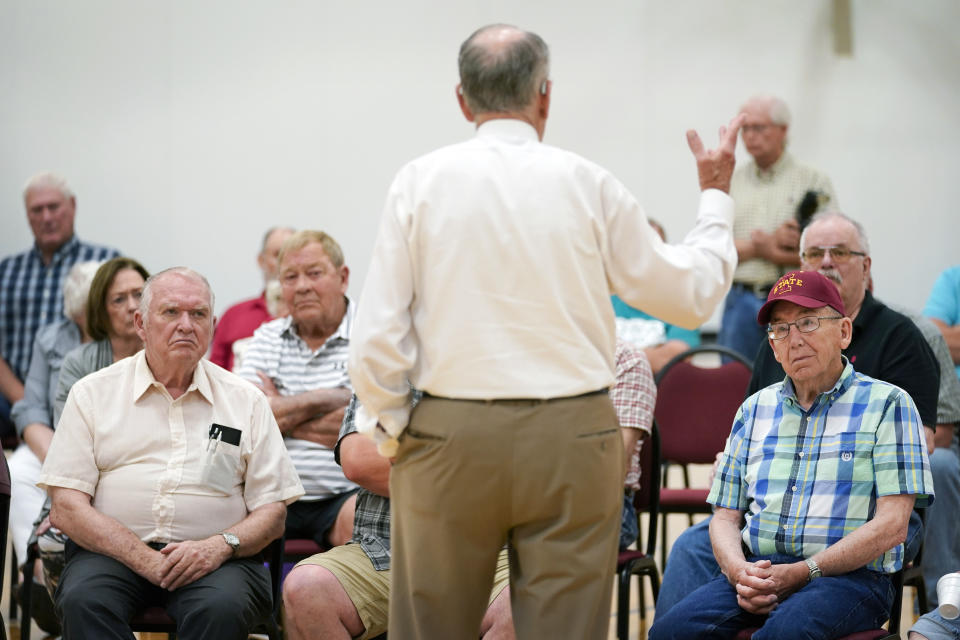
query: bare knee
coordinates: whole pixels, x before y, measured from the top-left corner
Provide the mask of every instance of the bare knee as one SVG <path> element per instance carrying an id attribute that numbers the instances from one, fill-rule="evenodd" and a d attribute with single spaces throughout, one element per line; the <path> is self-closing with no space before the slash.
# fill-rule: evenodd
<path id="1" fill-rule="evenodd" d="M 300 565 L 291 570 L 284 580 L 283 585 L 283 598 L 285 610 L 288 614 L 294 617 L 317 602 L 326 602 L 331 600 L 343 590 L 336 578 L 328 569 L 315 565 Z"/>
<path id="2" fill-rule="evenodd" d="M 364 628 L 355 606 L 334 574 L 326 568 L 315 565 L 301 565 L 294 568 L 286 577 L 283 584 L 284 624 L 290 638 L 348 638 L 361 634 Z"/>

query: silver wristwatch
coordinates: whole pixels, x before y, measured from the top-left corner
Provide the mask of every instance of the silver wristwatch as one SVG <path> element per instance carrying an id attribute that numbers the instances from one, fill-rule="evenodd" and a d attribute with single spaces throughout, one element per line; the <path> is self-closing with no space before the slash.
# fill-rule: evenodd
<path id="1" fill-rule="evenodd" d="M 236 556 L 238 552 L 240 544 L 239 538 L 235 534 L 227 532 L 222 532 L 220 535 L 224 538 L 225 542 L 231 547 L 233 556 Z"/>
<path id="2" fill-rule="evenodd" d="M 808 582 L 816 578 L 822 577 L 822 572 L 817 563 L 811 558 L 806 558 L 805 562 L 809 569 Z"/>

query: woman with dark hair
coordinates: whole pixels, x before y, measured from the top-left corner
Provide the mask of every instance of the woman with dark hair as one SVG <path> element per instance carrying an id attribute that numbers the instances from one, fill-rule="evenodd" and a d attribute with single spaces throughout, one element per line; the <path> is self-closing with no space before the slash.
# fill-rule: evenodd
<path id="1" fill-rule="evenodd" d="M 136 353 L 142 348 L 142 342 L 134 326 L 134 313 L 138 309 L 144 284 L 150 273 L 138 262 L 130 258 L 118 257 L 105 262 L 98 270 L 91 285 L 86 311 L 87 331 L 94 341 L 73 350 L 64 359 L 60 373 L 54 411 L 54 420 L 58 421 L 70 390 L 76 381 L 89 374 Z"/>

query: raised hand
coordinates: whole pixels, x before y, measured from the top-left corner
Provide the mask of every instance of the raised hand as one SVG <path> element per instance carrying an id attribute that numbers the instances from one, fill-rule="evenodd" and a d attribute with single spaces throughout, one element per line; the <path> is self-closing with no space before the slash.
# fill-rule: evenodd
<path id="1" fill-rule="evenodd" d="M 691 129 L 687 131 L 687 138 L 688 144 L 696 159 L 701 190 L 713 188 L 729 193 L 730 182 L 735 164 L 735 150 L 738 133 L 745 118 L 744 114 L 739 114 L 730 121 L 728 127 L 721 126 L 719 130 L 719 143 L 716 149 L 706 149 L 696 131 Z"/>

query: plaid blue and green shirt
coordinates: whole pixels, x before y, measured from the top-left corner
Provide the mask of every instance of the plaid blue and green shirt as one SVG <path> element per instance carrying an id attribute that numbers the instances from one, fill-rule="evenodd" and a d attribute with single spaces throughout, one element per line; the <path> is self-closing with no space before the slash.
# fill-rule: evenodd
<path id="1" fill-rule="evenodd" d="M 63 317 L 63 283 L 70 269 L 79 262 L 106 260 L 120 255 L 115 249 L 83 243 L 74 235 L 53 254 L 50 265 L 44 265 L 39 249 L 35 246 L 25 252 L 7 257 L 0 261 L 0 353 L 18 379 L 24 381 L 28 370 L 36 333 L 42 327 L 57 321 Z"/>
<path id="2" fill-rule="evenodd" d="M 807 558 L 842 539 L 874 516 L 878 496 L 914 494 L 920 507 L 933 501 L 933 486 L 922 423 L 910 395 L 898 387 L 855 372 L 844 357 L 845 368 L 833 388 L 819 395 L 807 412 L 799 404 L 789 377 L 750 396 L 738 411 L 707 501 L 716 506 L 745 512 L 745 524 L 741 536 L 752 555 L 785 554 Z M 891 574 L 902 567 L 903 549 L 902 543 L 869 563 L 866 568 Z"/>

